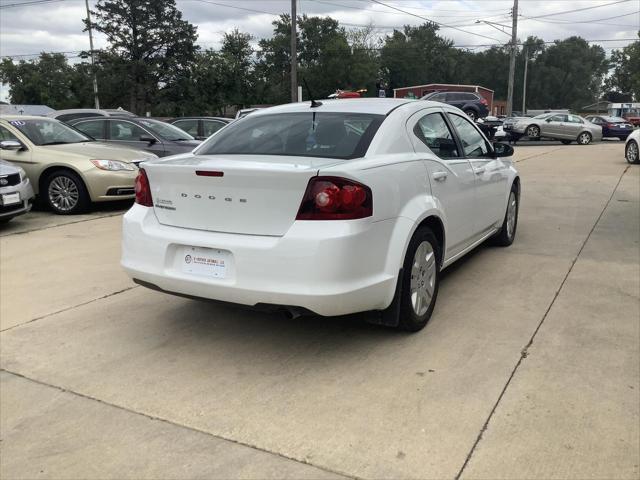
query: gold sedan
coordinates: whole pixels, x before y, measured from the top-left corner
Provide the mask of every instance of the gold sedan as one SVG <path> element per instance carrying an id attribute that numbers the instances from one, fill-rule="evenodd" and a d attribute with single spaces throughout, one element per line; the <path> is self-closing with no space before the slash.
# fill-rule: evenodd
<path id="1" fill-rule="evenodd" d="M 134 184 L 138 169 L 137 164 L 141 161 L 157 158 L 154 154 L 145 151 L 113 146 L 97 142 L 84 134 L 56 120 L 42 117 L 20 116 L 2 116 L 0 120 L 0 158 L 22 167 L 29 178 L 35 192 L 56 214 L 75 214 L 86 210 L 92 202 L 114 201 L 135 198 Z"/>

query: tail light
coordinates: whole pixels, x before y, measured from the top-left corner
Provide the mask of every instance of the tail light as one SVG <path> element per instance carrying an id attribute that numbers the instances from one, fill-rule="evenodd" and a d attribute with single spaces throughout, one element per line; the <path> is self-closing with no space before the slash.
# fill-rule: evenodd
<path id="1" fill-rule="evenodd" d="M 482 97 L 480 99 L 481 104 L 484 104 L 482 105 L 488 106 L 488 103 L 486 99 Z"/>
<path id="2" fill-rule="evenodd" d="M 320 176 L 312 178 L 309 182 L 297 215 L 296 220 L 336 220 L 357 219 L 372 216 L 372 193 L 370 188 L 360 183 L 345 178 L 335 177 L 324 177 Z"/>
<path id="3" fill-rule="evenodd" d="M 143 206 L 149 207 L 153 207 L 153 204 L 150 186 L 146 173 L 144 169 L 140 168 L 137 176 L 135 180 L 135 202 Z"/>

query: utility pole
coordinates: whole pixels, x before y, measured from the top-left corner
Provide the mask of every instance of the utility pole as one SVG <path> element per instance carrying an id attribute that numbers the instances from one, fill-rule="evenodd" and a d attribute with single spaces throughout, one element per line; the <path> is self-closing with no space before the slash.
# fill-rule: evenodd
<path id="1" fill-rule="evenodd" d="M 523 52 L 525 56 L 524 76 L 523 83 L 523 87 L 522 110 L 522 114 L 525 115 L 526 113 L 526 97 L 527 81 L 528 59 L 528 50 L 526 44 L 523 49 Z"/>
<path id="2" fill-rule="evenodd" d="M 297 0 L 291 0 L 291 102 L 298 102 L 297 73 L 297 39 L 296 24 L 297 20 L 296 5 Z"/>
<path id="3" fill-rule="evenodd" d="M 507 115 L 512 115 L 515 72 L 515 66 L 517 47 L 517 32 L 518 10 L 518 0 L 514 0 L 512 12 L 512 28 L 511 51 L 509 74 L 507 102 Z"/>
<path id="4" fill-rule="evenodd" d="M 88 0 L 85 0 L 86 9 L 87 13 L 87 24 L 89 36 L 90 44 L 90 51 L 93 80 L 94 104 L 96 109 L 100 109 L 96 71 L 95 67 L 94 54 L 94 48 L 92 32 L 90 11 L 89 6 Z"/>

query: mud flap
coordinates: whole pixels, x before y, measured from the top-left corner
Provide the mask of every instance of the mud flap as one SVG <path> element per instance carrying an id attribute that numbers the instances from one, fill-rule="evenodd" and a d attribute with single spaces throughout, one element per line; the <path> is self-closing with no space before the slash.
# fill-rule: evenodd
<path id="1" fill-rule="evenodd" d="M 394 297 L 391 304 L 384 310 L 380 310 L 365 312 L 362 313 L 362 319 L 368 323 L 392 327 L 397 327 L 399 324 L 400 309 L 402 289 L 403 269 L 400 269 L 399 272 Z"/>

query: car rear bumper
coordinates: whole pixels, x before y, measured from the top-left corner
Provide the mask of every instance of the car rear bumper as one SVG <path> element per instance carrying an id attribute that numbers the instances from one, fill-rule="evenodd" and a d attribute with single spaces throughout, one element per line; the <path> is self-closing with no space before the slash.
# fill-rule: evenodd
<path id="1" fill-rule="evenodd" d="M 616 128 L 618 129 L 613 129 L 609 128 L 611 129 L 603 130 L 603 137 L 607 138 L 608 137 L 616 137 L 614 138 L 623 137 L 627 138 L 626 137 L 633 133 L 633 129 L 631 128 L 622 129 Z"/>
<path id="2" fill-rule="evenodd" d="M 343 221 L 295 221 L 284 236 L 279 237 L 222 233 L 188 229 L 163 225 L 159 223 L 152 209 L 135 204 L 123 219 L 122 266 L 132 279 L 172 293 L 252 306 L 263 304 L 299 307 L 321 315 L 332 316 L 386 308 L 391 303 L 395 290 L 399 266 L 388 258 L 394 229 L 398 222 L 410 222 L 402 218 L 373 222 L 367 220 Z M 224 279 L 185 273 L 187 247 L 212 248 L 229 254 Z"/>
<path id="3" fill-rule="evenodd" d="M 3 205 L 1 199 L 0 201 L 0 219 L 12 218 L 16 216 L 24 214 L 30 211 L 32 206 L 34 194 L 32 187 L 28 178 L 17 185 L 2 187 L 0 188 L 0 200 L 3 194 L 4 195 L 16 193 L 19 193 L 20 197 L 20 202 L 15 204 Z"/>

